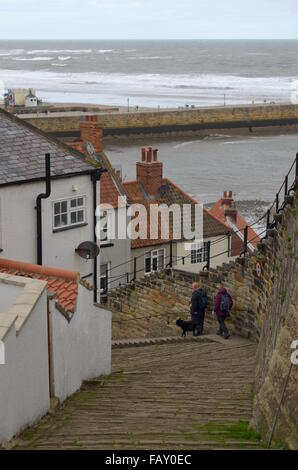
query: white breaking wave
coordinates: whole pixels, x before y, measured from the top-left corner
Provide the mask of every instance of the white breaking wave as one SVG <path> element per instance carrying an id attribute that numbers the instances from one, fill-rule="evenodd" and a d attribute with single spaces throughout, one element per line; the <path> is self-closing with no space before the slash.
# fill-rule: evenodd
<path id="1" fill-rule="evenodd" d="M 32 58 L 20 57 L 15 58 L 14 60 L 19 61 L 48 61 L 53 60 L 53 57 L 48 57 L 42 56 L 44 57 L 36 57 Z"/>
<path id="2" fill-rule="evenodd" d="M 71 56 L 59 56 L 58 59 L 62 61 L 66 61 L 71 59 Z"/>
<path id="3" fill-rule="evenodd" d="M 99 53 L 104 54 L 116 52 L 115 50 L 111 49 L 100 49 L 96 51 Z"/>
<path id="4" fill-rule="evenodd" d="M 88 54 L 92 52 L 92 49 L 37 49 L 39 50 L 35 50 L 27 51 L 26 53 L 27 55 L 46 54 L 50 54 L 55 53 L 59 54 L 68 53 L 73 53 L 75 54 L 84 53 Z"/>
<path id="5" fill-rule="evenodd" d="M 149 60 L 172 59 L 172 56 L 132 56 L 127 58 L 129 60 Z"/>
<path id="6" fill-rule="evenodd" d="M 20 55 L 24 53 L 24 49 L 14 49 L 10 50 L 5 50 L 1 52 L 0 51 L 0 56 L 7 56 L 7 57 L 11 56 L 15 56 Z"/>
<path id="7" fill-rule="evenodd" d="M 48 100 L 62 102 L 64 101 L 121 105 L 126 105 L 129 96 L 131 106 L 175 107 L 187 104 L 197 106 L 222 106 L 225 100 L 226 105 L 236 105 L 252 103 L 275 102 L 289 102 L 291 97 L 293 83 L 298 77 L 245 77 L 229 75 L 193 74 L 180 74 L 176 75 L 143 73 L 137 74 L 85 72 L 79 73 L 68 73 L 55 71 L 13 70 L 0 70 L 0 79 L 4 82 L 6 87 L 31 87 L 36 89 L 40 97 Z M 50 61 L 52 57 L 37 56 L 26 60 L 37 61 L 41 60 Z M 61 60 L 60 66 L 64 66 L 63 62 L 67 62 L 65 55 L 65 60 Z M 57 62 L 52 63 L 53 68 L 58 66 Z M 24 60 L 24 58 L 15 58 L 19 60 Z"/>

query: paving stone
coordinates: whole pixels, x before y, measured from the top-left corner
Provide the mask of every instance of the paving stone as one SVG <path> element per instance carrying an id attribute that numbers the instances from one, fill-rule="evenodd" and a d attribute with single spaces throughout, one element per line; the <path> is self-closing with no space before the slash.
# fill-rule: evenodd
<path id="1" fill-rule="evenodd" d="M 42 420 L 39 424 L 25 431 L 18 443 L 17 448 L 28 449 L 219 449 L 252 449 L 259 448 L 259 443 L 229 434 L 225 426 L 250 420 L 252 409 L 252 393 L 255 362 L 255 344 L 235 337 L 225 343 L 206 337 L 204 341 L 199 338 L 189 341 L 177 340 L 163 344 L 142 345 L 117 348 L 113 350 L 113 370 L 111 376 L 92 381 L 80 391 L 68 399 L 54 415 Z"/>

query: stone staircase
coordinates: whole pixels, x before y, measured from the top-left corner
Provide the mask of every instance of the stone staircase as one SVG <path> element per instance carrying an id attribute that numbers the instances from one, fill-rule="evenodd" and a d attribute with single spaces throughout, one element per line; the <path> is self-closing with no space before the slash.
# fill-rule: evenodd
<path id="1" fill-rule="evenodd" d="M 111 376 L 101 378 L 84 383 L 81 391 L 70 397 L 54 415 L 46 417 L 36 426 L 25 431 L 14 444 L 17 449 L 179 449 L 260 449 L 260 443 L 257 436 L 246 428 L 251 417 L 252 405 L 252 393 L 255 363 L 255 345 L 247 340 L 235 337 L 227 341 L 217 337 L 209 336 L 188 340 L 172 339 L 161 344 L 157 338 L 155 344 L 124 347 L 113 349 L 113 372 Z"/>
<path id="2" fill-rule="evenodd" d="M 195 273 L 176 268 L 168 269 L 147 276 L 130 284 L 123 285 L 108 293 L 104 305 L 113 312 L 113 340 L 143 337 L 147 338 L 176 335 L 180 334 L 175 322 L 178 318 L 189 319 L 189 306 L 192 290 L 191 286 L 194 281 L 198 281 L 201 286 L 206 290 L 209 300 L 205 323 L 207 332 L 213 332 L 216 327 L 216 321 L 211 315 L 217 284 L 221 279 L 236 298 L 234 305 L 234 310 L 231 318 L 233 330 L 242 336 L 249 337 L 251 332 L 254 319 L 254 313 L 249 311 L 250 298 L 249 285 L 243 281 L 242 271 L 247 259 L 239 258 L 207 272 Z"/>

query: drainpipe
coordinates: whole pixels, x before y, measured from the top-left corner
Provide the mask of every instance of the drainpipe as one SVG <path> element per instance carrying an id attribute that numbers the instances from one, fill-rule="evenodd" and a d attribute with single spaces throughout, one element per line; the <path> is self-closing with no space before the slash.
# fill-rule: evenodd
<path id="1" fill-rule="evenodd" d="M 49 382 L 49 390 L 50 398 L 54 398 L 54 383 L 53 362 L 52 341 L 52 330 L 51 319 L 50 302 L 54 297 L 53 293 L 48 293 L 47 296 L 47 324 L 48 346 L 48 360 Z"/>
<path id="2" fill-rule="evenodd" d="M 51 173 L 50 164 L 50 155 L 48 152 L 45 156 L 45 162 L 46 184 L 46 192 L 38 195 L 36 199 L 37 221 L 37 264 L 42 266 L 42 203 L 42 199 L 47 199 L 51 194 L 51 178 L 50 171 Z"/>
<path id="3" fill-rule="evenodd" d="M 97 244 L 96 229 L 97 219 L 96 214 L 96 210 L 97 206 L 100 202 L 100 197 L 98 197 L 97 192 L 97 182 L 100 181 L 101 174 L 108 171 L 105 169 L 96 169 L 91 175 L 92 182 L 93 186 L 93 219 L 94 231 L 93 229 L 94 237 L 94 243 Z M 94 260 L 93 282 L 94 286 L 94 298 L 93 296 L 94 303 L 97 303 L 97 287 L 98 289 L 97 276 L 98 268 L 97 257 L 95 257 Z"/>

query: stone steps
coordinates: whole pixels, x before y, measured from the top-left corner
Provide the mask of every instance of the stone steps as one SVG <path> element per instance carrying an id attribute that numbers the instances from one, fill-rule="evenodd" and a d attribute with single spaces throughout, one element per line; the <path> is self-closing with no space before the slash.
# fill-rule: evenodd
<path id="1" fill-rule="evenodd" d="M 30 449 L 219 449 L 252 449 L 259 448 L 259 442 L 249 441 L 244 437 L 232 434 L 227 427 L 241 421 L 249 421 L 251 415 L 253 382 L 255 362 L 255 345 L 243 339 L 235 337 L 227 341 L 215 335 L 207 335 L 203 337 L 178 338 L 174 337 L 152 339 L 150 345 L 142 339 L 129 343 L 123 341 L 113 345 L 113 371 L 111 376 L 85 382 L 81 391 L 70 397 L 54 415 L 42 420 L 40 424 L 30 429 L 21 436 L 17 448 Z M 210 429 L 210 422 L 216 427 Z"/>

